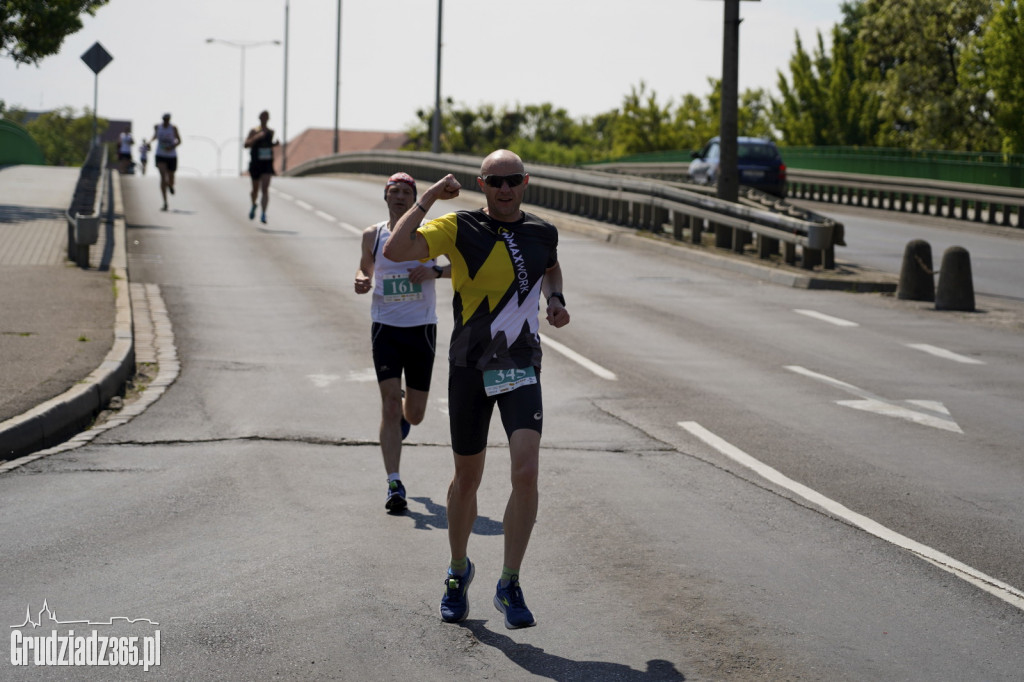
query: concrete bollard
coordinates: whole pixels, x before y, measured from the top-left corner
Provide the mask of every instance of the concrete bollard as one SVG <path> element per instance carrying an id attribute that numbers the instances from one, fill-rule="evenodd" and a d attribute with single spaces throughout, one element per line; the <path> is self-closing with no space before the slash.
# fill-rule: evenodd
<path id="1" fill-rule="evenodd" d="M 906 300 L 935 301 L 935 286 L 930 243 L 923 240 L 912 240 L 906 244 L 897 291 L 897 298 Z"/>
<path id="2" fill-rule="evenodd" d="M 963 248 L 956 245 L 947 249 L 943 255 L 935 303 L 935 310 L 975 311 L 975 303 L 969 253 Z"/>

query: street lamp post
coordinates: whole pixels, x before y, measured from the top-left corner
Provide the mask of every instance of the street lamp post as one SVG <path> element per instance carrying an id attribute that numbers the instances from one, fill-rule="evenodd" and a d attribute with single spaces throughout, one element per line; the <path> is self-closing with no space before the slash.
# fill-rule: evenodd
<path id="1" fill-rule="evenodd" d="M 441 114 L 441 68 L 442 46 L 442 22 L 443 0 L 438 0 L 437 36 L 436 55 L 435 92 L 435 107 L 431 126 L 432 130 L 432 152 L 436 154 L 440 153 L 440 132 L 442 119 Z"/>
<path id="2" fill-rule="evenodd" d="M 284 85 L 282 115 L 282 135 L 281 172 L 287 171 L 287 138 L 288 90 L 288 59 L 289 37 L 289 21 L 290 5 L 289 0 L 285 1 L 284 48 L 284 74 L 283 81 Z"/>
<path id="3" fill-rule="evenodd" d="M 253 41 L 234 41 L 212 38 L 207 38 L 206 43 L 218 43 L 237 48 L 239 48 L 241 56 L 240 77 L 240 96 L 239 119 L 238 136 L 239 140 L 238 163 L 238 174 L 242 176 L 242 151 L 244 144 L 244 139 L 243 135 L 244 127 L 244 102 L 245 80 L 245 52 L 248 47 L 253 47 L 267 45 L 281 45 L 281 40 Z"/>
<path id="4" fill-rule="evenodd" d="M 339 150 L 339 128 L 340 106 L 341 64 L 341 42 L 342 20 L 342 0 L 337 0 L 337 17 L 336 40 L 336 60 L 335 106 L 334 121 L 333 151 L 336 155 Z"/>

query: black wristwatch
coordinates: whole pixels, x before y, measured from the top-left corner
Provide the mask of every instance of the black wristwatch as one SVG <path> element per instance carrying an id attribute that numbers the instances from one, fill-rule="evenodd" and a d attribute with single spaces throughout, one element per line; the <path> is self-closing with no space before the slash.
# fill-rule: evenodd
<path id="1" fill-rule="evenodd" d="M 550 302 L 551 299 L 558 299 L 565 308 L 566 302 L 564 296 L 561 292 L 553 292 L 547 296 L 547 300 Z"/>
<path id="2" fill-rule="evenodd" d="M 443 268 L 439 266 L 435 265 L 434 267 L 433 265 L 433 269 L 437 274 L 437 278 L 442 278 L 443 276 Z"/>

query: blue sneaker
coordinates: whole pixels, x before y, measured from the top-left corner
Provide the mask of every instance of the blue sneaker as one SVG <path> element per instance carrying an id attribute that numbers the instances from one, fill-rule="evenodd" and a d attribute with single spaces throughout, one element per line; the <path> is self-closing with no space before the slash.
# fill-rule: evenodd
<path id="1" fill-rule="evenodd" d="M 531 611 L 527 608 L 517 577 L 513 579 L 504 589 L 499 581 L 494 599 L 494 606 L 505 615 L 505 624 L 507 629 L 514 629 L 534 626 L 536 622 Z"/>
<path id="2" fill-rule="evenodd" d="M 400 423 L 401 431 L 401 437 L 403 442 L 409 434 L 411 429 L 411 424 L 403 416 Z"/>
<path id="3" fill-rule="evenodd" d="M 257 205 L 255 204 L 254 203 L 251 207 L 249 214 L 249 219 L 252 220 L 254 219 L 257 209 Z"/>
<path id="4" fill-rule="evenodd" d="M 397 513 L 402 511 L 407 507 L 406 494 L 406 490 L 400 480 L 389 481 L 385 507 L 388 512 Z"/>
<path id="5" fill-rule="evenodd" d="M 467 573 L 463 576 L 454 575 L 449 568 L 445 581 L 445 592 L 442 597 L 440 607 L 440 613 L 443 621 L 453 623 L 464 621 L 469 614 L 468 589 L 473 579 L 475 572 L 475 567 L 467 558 L 468 566 Z"/>

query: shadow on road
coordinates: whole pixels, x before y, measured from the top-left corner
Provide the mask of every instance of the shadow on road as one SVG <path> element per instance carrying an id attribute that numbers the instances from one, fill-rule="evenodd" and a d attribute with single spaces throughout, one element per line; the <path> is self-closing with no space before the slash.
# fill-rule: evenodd
<path id="1" fill-rule="evenodd" d="M 620 680 L 625 682 L 682 681 L 686 679 L 671 662 L 663 659 L 648 660 L 646 670 L 636 670 L 626 665 L 599 661 L 581 661 L 547 653 L 543 648 L 518 642 L 506 635 L 488 630 L 480 620 L 467 620 L 462 625 L 473 633 L 479 642 L 497 649 L 507 656 L 509 660 L 532 674 L 561 682 L 565 681 Z"/>
<path id="2" fill-rule="evenodd" d="M 413 519 L 415 523 L 414 529 L 448 529 L 445 505 L 440 505 L 425 497 L 410 497 L 409 501 L 421 503 L 426 509 L 427 514 L 419 512 L 410 507 L 400 514 Z M 478 535 L 493 536 L 499 536 L 503 534 L 502 522 L 479 515 L 474 524 L 473 533 Z"/>

